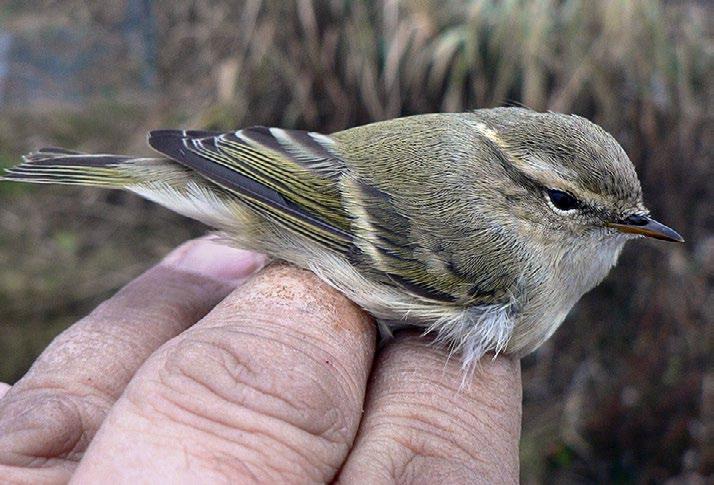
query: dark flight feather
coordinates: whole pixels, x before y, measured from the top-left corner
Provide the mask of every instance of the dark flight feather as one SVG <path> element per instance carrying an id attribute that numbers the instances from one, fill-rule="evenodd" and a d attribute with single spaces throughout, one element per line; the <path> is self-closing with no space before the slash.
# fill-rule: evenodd
<path id="1" fill-rule="evenodd" d="M 339 193 L 335 184 L 313 174 L 306 176 L 306 171 L 271 133 L 268 129 L 263 127 L 244 130 L 234 133 L 223 133 L 169 130 L 153 131 L 149 137 L 149 145 L 157 151 L 244 199 L 252 201 L 251 207 L 278 224 L 287 225 L 292 229 L 335 250 L 346 253 L 351 245 L 352 237 L 348 231 L 348 219 L 339 202 Z M 271 151 L 277 154 L 283 156 L 271 156 Z"/>

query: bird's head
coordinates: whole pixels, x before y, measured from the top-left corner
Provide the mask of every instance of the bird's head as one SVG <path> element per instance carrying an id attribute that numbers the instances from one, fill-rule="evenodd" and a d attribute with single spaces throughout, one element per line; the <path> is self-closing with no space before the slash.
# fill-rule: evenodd
<path id="1" fill-rule="evenodd" d="M 642 191 L 634 166 L 623 149 L 611 135 L 597 125 L 582 117 L 555 113 L 541 113 L 519 108 L 503 108 L 483 111 L 484 133 L 509 156 L 508 171 L 513 183 L 523 188 L 521 192 L 528 200 L 518 215 L 556 234 L 566 233 L 572 236 L 599 239 L 638 237 L 644 236 L 668 241 L 683 242 L 682 237 L 677 232 L 653 219 L 642 202 Z"/>

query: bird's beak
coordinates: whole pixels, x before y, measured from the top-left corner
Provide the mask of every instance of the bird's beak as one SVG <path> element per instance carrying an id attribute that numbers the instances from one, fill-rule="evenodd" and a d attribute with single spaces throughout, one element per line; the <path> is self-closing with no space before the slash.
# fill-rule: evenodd
<path id="1" fill-rule="evenodd" d="M 642 215 L 632 215 L 619 222 L 606 223 L 606 225 L 624 233 L 637 234 L 657 239 L 674 242 L 684 242 L 682 236 L 672 229 L 667 226 L 656 221 L 648 216 Z"/>

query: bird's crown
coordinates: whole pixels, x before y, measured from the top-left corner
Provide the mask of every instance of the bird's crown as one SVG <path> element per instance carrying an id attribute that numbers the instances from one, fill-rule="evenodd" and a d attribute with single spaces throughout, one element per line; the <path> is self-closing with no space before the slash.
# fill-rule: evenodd
<path id="1" fill-rule="evenodd" d="M 570 193 L 578 199 L 602 206 L 624 210 L 642 207 L 642 191 L 634 167 L 623 149 L 613 137 L 599 126 L 580 116 L 548 112 L 540 113 L 522 108 L 500 108 L 476 112 L 491 130 L 497 142 L 511 157 L 513 163 L 521 172 L 543 185 Z"/>

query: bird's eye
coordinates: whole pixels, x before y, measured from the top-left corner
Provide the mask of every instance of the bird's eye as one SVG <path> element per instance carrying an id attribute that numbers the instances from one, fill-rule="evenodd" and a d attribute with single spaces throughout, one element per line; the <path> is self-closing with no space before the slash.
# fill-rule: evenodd
<path id="1" fill-rule="evenodd" d="M 560 210 L 565 211 L 570 211 L 578 208 L 580 204 L 578 200 L 573 196 L 566 192 L 555 189 L 547 189 L 547 195 L 554 207 Z"/>

